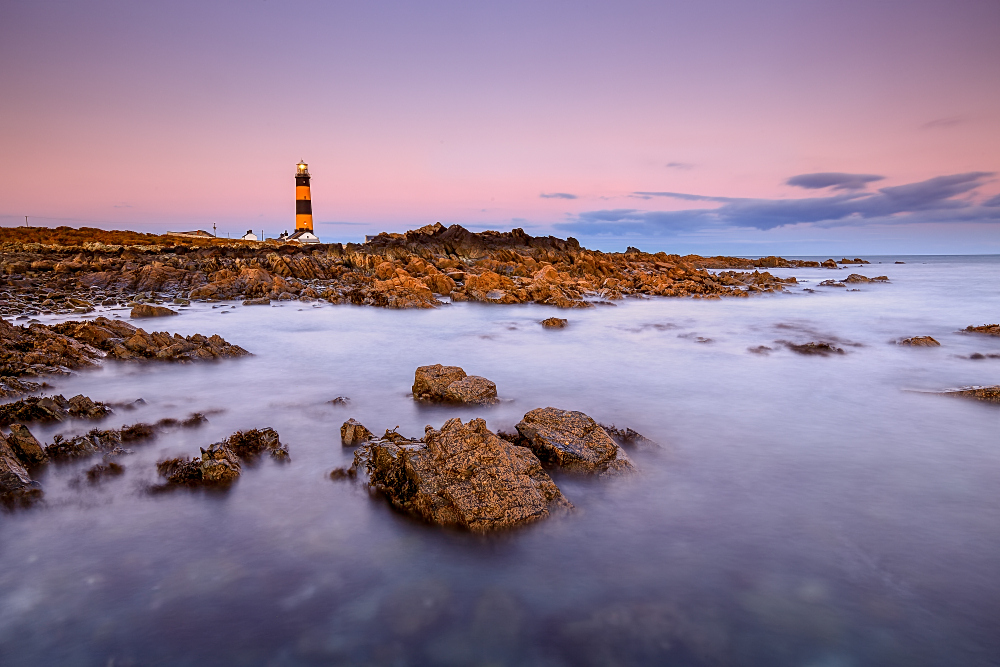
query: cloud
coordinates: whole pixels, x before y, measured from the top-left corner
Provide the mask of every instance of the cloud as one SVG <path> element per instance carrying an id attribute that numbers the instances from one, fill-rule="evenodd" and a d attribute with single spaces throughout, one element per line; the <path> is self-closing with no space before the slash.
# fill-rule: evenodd
<path id="1" fill-rule="evenodd" d="M 553 199 L 577 199 L 578 197 L 574 194 L 555 192 L 557 193 L 544 193 L 540 194 L 540 198 Z"/>
<path id="2" fill-rule="evenodd" d="M 695 165 L 690 163 L 678 162 L 671 162 L 666 165 L 667 168 L 670 168 L 684 170 L 688 170 L 693 169 Z"/>
<path id="3" fill-rule="evenodd" d="M 888 224 L 934 222 L 1000 222 L 1000 196 L 980 205 L 956 197 L 973 191 L 993 176 L 993 172 L 970 172 L 933 178 L 920 182 L 883 188 L 875 192 L 847 192 L 828 196 L 790 199 L 734 198 L 663 192 L 648 192 L 636 194 L 722 204 L 714 208 L 701 208 L 676 211 L 644 211 L 637 209 L 613 209 L 579 213 L 574 220 L 555 225 L 581 235 L 592 234 L 642 235 L 655 236 L 708 228 L 754 228 L 764 230 L 805 223 L 824 227 L 877 223 Z"/>
<path id="4" fill-rule="evenodd" d="M 857 190 L 866 188 L 868 183 L 884 179 L 884 176 L 867 174 L 856 174 L 833 172 L 822 172 L 818 173 L 803 174 L 791 177 L 785 182 L 789 185 L 810 189 L 818 189 L 831 187 L 836 190 Z"/>
<path id="5" fill-rule="evenodd" d="M 132 208 L 132 206 L 126 203 L 120 203 L 122 204 L 113 205 L 113 208 Z"/>
<path id="6" fill-rule="evenodd" d="M 963 123 L 964 119 L 960 117 L 955 116 L 951 117 L 946 117 L 932 120 L 921 126 L 921 129 L 930 129 L 951 127 Z"/>
<path id="7" fill-rule="evenodd" d="M 369 223 L 355 222 L 347 222 L 325 221 L 320 221 L 315 224 L 324 225 L 351 226 L 369 226 Z"/>
<path id="8" fill-rule="evenodd" d="M 982 205 L 986 207 L 1000 207 L 1000 194 L 999 194 L 985 201 Z"/>

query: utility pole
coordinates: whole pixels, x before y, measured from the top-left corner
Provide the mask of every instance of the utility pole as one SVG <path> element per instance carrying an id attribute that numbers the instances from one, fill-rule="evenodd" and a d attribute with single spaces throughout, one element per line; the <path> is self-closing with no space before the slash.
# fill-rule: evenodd
<path id="1" fill-rule="evenodd" d="M 28 227 L 28 217 L 29 216 L 25 215 L 25 227 Z"/>
<path id="2" fill-rule="evenodd" d="M 216 227 L 216 223 L 213 222 L 213 236 L 217 237 Z"/>

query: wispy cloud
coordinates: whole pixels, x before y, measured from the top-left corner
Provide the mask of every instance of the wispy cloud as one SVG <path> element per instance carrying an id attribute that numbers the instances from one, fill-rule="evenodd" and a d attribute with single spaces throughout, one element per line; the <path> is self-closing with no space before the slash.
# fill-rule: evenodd
<path id="1" fill-rule="evenodd" d="M 566 193 L 557 192 L 555 193 L 544 193 L 540 194 L 540 198 L 553 199 L 578 199 L 577 195 Z"/>
<path id="2" fill-rule="evenodd" d="M 1000 222 L 1000 196 L 981 204 L 957 197 L 969 194 L 993 176 L 993 172 L 970 172 L 932 178 L 921 182 L 882 188 L 873 193 L 855 191 L 823 197 L 789 199 L 735 198 L 667 192 L 640 192 L 635 194 L 722 204 L 715 208 L 702 208 L 673 211 L 645 211 L 637 209 L 612 209 L 580 213 L 572 220 L 555 226 L 580 234 L 603 234 L 659 236 L 706 228 L 754 228 L 764 230 L 805 223 L 821 226 L 836 226 L 881 223 L 886 224 L 941 222 Z"/>
<path id="3" fill-rule="evenodd" d="M 121 204 L 117 204 L 113 205 L 113 208 L 132 208 L 132 206 L 126 203 L 119 203 Z"/>
<path id="4" fill-rule="evenodd" d="M 953 127 L 966 121 L 963 118 L 956 116 L 951 117 L 945 117 L 932 120 L 922 125 L 920 129 L 929 129 Z"/>
<path id="5" fill-rule="evenodd" d="M 690 163 L 678 162 L 670 162 L 665 166 L 668 168 L 683 170 L 688 170 L 693 169 L 695 165 Z"/>
<path id="6" fill-rule="evenodd" d="M 320 221 L 315 224 L 321 225 L 342 226 L 370 226 L 369 223 L 353 222 L 326 221 L 325 221 Z"/>
<path id="7" fill-rule="evenodd" d="M 810 189 L 832 188 L 836 190 L 857 190 L 866 188 L 868 183 L 884 180 L 884 176 L 868 174 L 856 174 L 833 172 L 822 172 L 797 175 L 790 178 L 785 182 L 789 185 Z"/>

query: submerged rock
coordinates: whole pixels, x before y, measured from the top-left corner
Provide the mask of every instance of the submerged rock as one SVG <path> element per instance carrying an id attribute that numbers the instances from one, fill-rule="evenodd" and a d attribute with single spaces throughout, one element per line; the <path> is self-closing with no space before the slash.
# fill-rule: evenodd
<path id="1" fill-rule="evenodd" d="M 343 447 L 349 447 L 359 445 L 372 439 L 373 435 L 366 427 L 352 418 L 343 423 L 340 430 L 342 443 Z"/>
<path id="2" fill-rule="evenodd" d="M 805 355 L 822 356 L 828 356 L 832 354 L 836 354 L 841 355 L 846 354 L 844 350 L 827 342 L 811 342 L 803 344 L 797 344 L 786 341 L 776 341 L 783 344 L 790 350 L 799 354 Z"/>
<path id="3" fill-rule="evenodd" d="M 39 383 L 22 380 L 14 377 L 2 376 L 0 379 L 0 398 L 6 398 L 39 391 L 44 387 L 43 383 Z"/>
<path id="4" fill-rule="evenodd" d="M 1000 385 L 996 386 L 972 387 L 956 390 L 940 392 L 943 395 L 970 398 L 977 400 L 994 403 L 1000 403 Z"/>
<path id="5" fill-rule="evenodd" d="M 273 428 L 238 431 L 222 442 L 214 443 L 205 448 L 201 448 L 201 456 L 193 459 L 175 458 L 164 460 L 157 463 L 157 473 L 166 479 L 166 484 L 160 488 L 169 488 L 175 486 L 225 486 L 236 480 L 242 473 L 241 461 L 250 461 L 258 457 L 262 452 L 267 451 L 273 459 L 288 460 L 288 450 L 280 441 L 278 434 Z"/>
<path id="6" fill-rule="evenodd" d="M 566 319 L 554 317 L 550 317 L 541 321 L 542 326 L 545 328 L 564 328 L 568 325 L 568 320 Z"/>
<path id="7" fill-rule="evenodd" d="M 624 473 L 633 470 L 633 465 L 623 450 L 595 420 L 581 412 L 548 407 L 532 410 L 515 426 L 526 445 L 544 462 L 573 470 L 606 474 Z"/>
<path id="8" fill-rule="evenodd" d="M 461 367 L 436 365 L 418 367 L 415 373 L 415 380 L 412 388 L 413 396 L 418 400 L 436 402 L 448 402 L 468 404 L 489 404 L 497 401 L 496 384 L 487 379 L 479 376 L 468 376 Z"/>
<path id="9" fill-rule="evenodd" d="M 178 315 L 179 313 L 169 308 L 147 304 L 140 304 L 132 308 L 130 315 L 131 318 L 145 318 L 169 316 L 174 315 Z"/>
<path id="10" fill-rule="evenodd" d="M 528 449 L 511 444 L 488 430 L 483 419 L 473 419 L 466 425 L 456 418 L 448 420 L 439 431 L 427 426 L 424 441 L 410 441 L 398 435 L 396 439 L 385 438 L 362 447 L 355 454 L 354 470 L 364 466 L 369 476 L 369 485 L 382 493 L 397 508 L 432 524 L 459 527 L 480 533 L 520 525 L 546 517 L 556 507 L 571 507 L 534 455 Z"/>
<path id="11" fill-rule="evenodd" d="M 977 333 L 995 336 L 1000 336 L 1000 324 L 986 324 L 978 326 L 968 326 L 964 331 L 968 333 Z"/>
<path id="12" fill-rule="evenodd" d="M 103 479 L 107 477 L 114 477 L 124 474 L 125 468 L 121 465 L 113 461 L 107 461 L 95 465 L 88 469 L 85 474 L 88 481 L 92 484 L 98 483 Z"/>
<path id="13" fill-rule="evenodd" d="M 929 336 L 917 336 L 900 340 L 898 344 L 902 346 L 929 347 L 934 347 L 942 345 L 937 340 Z"/>
<path id="14" fill-rule="evenodd" d="M 621 429 L 613 425 L 599 424 L 617 443 L 624 446 L 647 447 L 658 447 L 657 443 L 630 428 Z"/>

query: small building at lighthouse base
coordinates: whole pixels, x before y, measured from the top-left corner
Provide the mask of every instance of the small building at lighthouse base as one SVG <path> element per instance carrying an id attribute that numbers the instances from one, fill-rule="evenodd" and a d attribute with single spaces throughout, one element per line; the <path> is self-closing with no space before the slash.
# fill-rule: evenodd
<path id="1" fill-rule="evenodd" d="M 296 230 L 292 235 L 287 237 L 286 241 L 294 241 L 302 243 L 320 243 L 320 240 L 312 231 L 303 229 Z"/>

